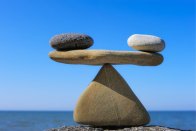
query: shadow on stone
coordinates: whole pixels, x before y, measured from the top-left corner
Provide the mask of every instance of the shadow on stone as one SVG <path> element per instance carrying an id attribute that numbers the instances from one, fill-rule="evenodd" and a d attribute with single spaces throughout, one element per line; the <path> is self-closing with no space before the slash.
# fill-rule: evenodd
<path id="1" fill-rule="evenodd" d="M 130 88 L 129 86 L 119 73 L 109 64 L 105 64 L 100 70 L 95 78 L 89 85 L 85 92 L 82 94 L 78 102 L 74 112 L 74 120 L 78 123 L 86 125 L 99 126 L 107 126 L 105 127 L 112 126 L 120 127 L 123 126 L 135 126 L 144 125 L 149 123 L 150 119 L 149 115 L 146 110 L 142 104 Z"/>

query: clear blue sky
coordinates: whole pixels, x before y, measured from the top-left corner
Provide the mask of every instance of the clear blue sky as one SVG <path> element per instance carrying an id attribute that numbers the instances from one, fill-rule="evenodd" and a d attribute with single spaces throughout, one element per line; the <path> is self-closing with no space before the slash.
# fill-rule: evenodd
<path id="1" fill-rule="evenodd" d="M 196 110 L 195 59 L 195 5 L 194 0 L 112 0 L 83 0 L 79 1 L 73 0 L 1 0 L 0 3 L 0 98 L 0 110 L 73 110 L 78 98 L 94 77 L 101 66 L 69 65 L 54 62 L 48 57 L 48 53 L 53 50 L 49 44 L 49 39 L 54 35 L 62 33 L 73 32 L 86 33 L 94 38 L 94 44 L 90 49 L 132 50 L 127 44 L 127 38 L 133 34 L 150 34 L 158 36 L 162 38 L 166 41 L 166 48 L 162 53 L 165 59 L 163 63 L 159 66 L 153 67 L 145 67 L 130 65 L 119 65 L 114 67 L 119 71 L 148 110 Z"/>

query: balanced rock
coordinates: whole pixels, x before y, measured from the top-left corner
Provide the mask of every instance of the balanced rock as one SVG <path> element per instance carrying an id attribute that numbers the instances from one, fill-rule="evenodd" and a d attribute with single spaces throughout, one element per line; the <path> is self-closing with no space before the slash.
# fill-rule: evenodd
<path id="1" fill-rule="evenodd" d="M 50 58 L 54 60 L 55 61 L 68 64 L 77 64 L 96 65 L 102 65 L 106 63 L 115 64 L 131 64 L 145 66 L 155 66 L 161 64 L 163 60 L 163 56 L 162 55 L 157 53 L 143 52 L 123 51 L 119 51 L 101 50 L 74 50 L 70 51 L 54 51 L 49 53 Z"/>
<path id="2" fill-rule="evenodd" d="M 164 40 L 161 39 L 161 38 L 151 35 L 147 35 L 135 34 L 131 36 L 128 39 L 128 45 L 133 48 L 137 50 L 151 52 L 158 52 L 162 51 L 165 47 L 165 43 Z"/>
<path id="3" fill-rule="evenodd" d="M 83 34 L 59 34 L 61 35 L 57 35 L 53 37 L 52 38 L 50 41 L 51 46 L 55 49 L 58 50 L 69 50 L 84 49 L 88 48 L 93 45 L 93 40 L 90 36 Z"/>
<path id="4" fill-rule="evenodd" d="M 126 82 L 116 70 L 109 64 L 105 64 L 101 69 L 95 78 L 90 84 L 86 90 L 80 97 L 76 107 L 74 111 L 74 120 L 78 123 L 87 125 L 98 126 L 136 126 L 148 124 L 150 120 L 149 114 L 148 113 L 142 104 L 130 88 L 128 84 Z"/>

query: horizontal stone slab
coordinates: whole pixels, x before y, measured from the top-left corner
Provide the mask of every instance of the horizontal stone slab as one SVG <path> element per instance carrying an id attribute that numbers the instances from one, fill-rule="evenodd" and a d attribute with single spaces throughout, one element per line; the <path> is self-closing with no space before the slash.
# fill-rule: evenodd
<path id="1" fill-rule="evenodd" d="M 50 58 L 57 62 L 59 62 L 69 64 L 76 64 L 95 65 L 102 65 L 106 63 L 113 64 L 130 64 L 144 66 L 155 66 L 161 64 L 163 60 L 163 56 L 161 54 L 155 53 L 146 52 L 132 51 L 120 51 L 102 50 L 73 50 L 69 51 L 53 51 L 49 53 Z"/>

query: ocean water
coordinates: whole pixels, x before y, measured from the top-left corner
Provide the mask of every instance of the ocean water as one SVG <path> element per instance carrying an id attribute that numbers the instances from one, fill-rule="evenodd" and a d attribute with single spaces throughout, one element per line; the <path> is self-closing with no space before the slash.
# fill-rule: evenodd
<path id="1" fill-rule="evenodd" d="M 73 120 L 73 112 L 53 111 L 0 111 L 0 131 L 41 131 L 52 128 L 59 127 L 63 126 L 64 125 L 71 126 L 77 125 Z M 196 131 L 196 112 L 194 111 L 155 111 L 151 112 L 149 112 L 151 117 L 151 123 L 148 125 L 158 125 L 181 129 L 186 130 L 191 130 Z"/>

